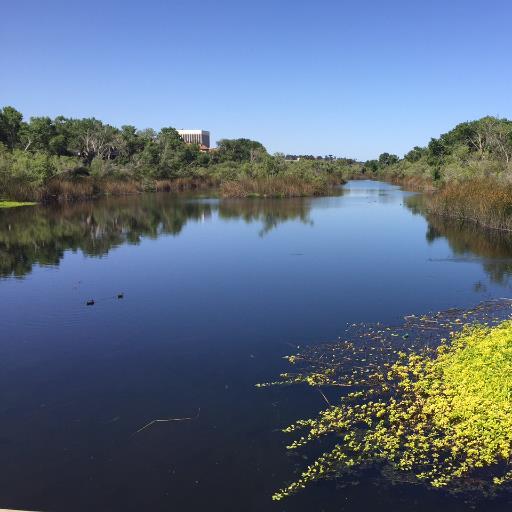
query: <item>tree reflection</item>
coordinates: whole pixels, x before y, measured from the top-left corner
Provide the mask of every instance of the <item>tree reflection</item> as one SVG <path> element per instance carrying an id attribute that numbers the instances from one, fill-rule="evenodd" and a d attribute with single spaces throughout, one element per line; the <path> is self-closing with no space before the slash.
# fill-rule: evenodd
<path id="1" fill-rule="evenodd" d="M 219 203 L 219 216 L 224 219 L 231 219 L 229 218 L 242 219 L 249 223 L 257 221 L 262 222 L 262 228 L 259 233 L 261 237 L 265 235 L 282 223 L 291 220 L 298 220 L 305 224 L 313 224 L 309 217 L 310 211 L 309 203 L 304 198 L 272 199 L 225 199 Z"/>
<path id="2" fill-rule="evenodd" d="M 111 249 L 124 244 L 139 244 L 143 238 L 155 239 L 163 235 L 178 236 L 188 221 L 201 222 L 210 217 L 216 211 L 221 219 L 242 219 L 246 222 L 262 222 L 261 237 L 283 222 L 293 220 L 310 223 L 308 202 L 301 198 L 272 200 L 260 199 L 226 200 L 202 200 L 184 197 L 176 197 L 169 194 L 149 194 L 118 198 L 105 198 L 97 201 L 48 207 L 19 208 L 0 211 L 0 277 L 16 276 L 21 277 L 30 273 L 34 265 L 55 266 L 59 264 L 66 250 L 81 251 L 87 256 L 98 257 L 106 255 Z"/>
<path id="3" fill-rule="evenodd" d="M 469 261 L 473 258 L 478 258 L 491 281 L 502 284 L 506 282 L 512 273 L 512 234 L 508 232 L 483 228 L 469 221 L 465 222 L 429 214 L 428 209 L 428 196 L 416 195 L 408 198 L 406 202 L 407 207 L 414 213 L 423 215 L 428 223 L 426 238 L 431 243 L 438 239 L 443 238 L 447 240 L 451 250 L 459 261 Z"/>

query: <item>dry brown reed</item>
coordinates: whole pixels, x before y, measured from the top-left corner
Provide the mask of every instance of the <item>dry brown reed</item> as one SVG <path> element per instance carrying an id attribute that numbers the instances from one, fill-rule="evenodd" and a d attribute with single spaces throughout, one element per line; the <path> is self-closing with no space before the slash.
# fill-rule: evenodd
<path id="1" fill-rule="evenodd" d="M 199 189 L 212 187 L 218 184 L 215 180 L 208 178 L 178 178 L 174 179 L 155 180 L 154 187 L 155 191 L 164 191 L 168 192 Z"/>
<path id="2" fill-rule="evenodd" d="M 432 179 L 421 176 L 401 176 L 391 175 L 385 177 L 385 181 L 389 182 L 393 184 L 398 185 L 404 189 L 409 191 L 422 192 L 434 192 L 437 188 L 435 184 Z"/>
<path id="3" fill-rule="evenodd" d="M 473 222 L 489 228 L 503 230 L 512 231 L 512 185 L 488 179 L 479 179 L 460 182 L 454 182 L 446 184 L 438 191 L 430 196 L 426 206 L 429 213 L 440 215 L 460 220 Z"/>
<path id="4" fill-rule="evenodd" d="M 247 178 L 234 181 L 228 181 L 221 184 L 220 189 L 220 196 L 225 197 L 295 197 L 321 195 L 327 193 L 330 187 L 328 183 L 320 180 L 311 182 L 302 180 L 292 176 L 284 177 L 273 177 L 254 179 Z"/>

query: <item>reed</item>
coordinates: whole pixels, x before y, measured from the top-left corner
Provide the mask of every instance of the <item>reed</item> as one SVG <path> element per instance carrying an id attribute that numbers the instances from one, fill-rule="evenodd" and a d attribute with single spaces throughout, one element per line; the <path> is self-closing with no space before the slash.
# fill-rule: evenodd
<path id="1" fill-rule="evenodd" d="M 436 190 L 436 186 L 432 179 L 427 178 L 423 176 L 417 176 L 413 175 L 405 176 L 387 175 L 385 180 L 393 184 L 398 185 L 404 189 L 409 191 L 422 192 L 432 192 Z"/>
<path id="2" fill-rule="evenodd" d="M 113 195 L 117 196 L 133 194 L 141 192 L 143 188 L 141 183 L 133 180 L 101 179 L 90 177 L 82 177 L 77 179 L 58 179 L 50 180 L 47 184 L 37 191 L 38 199 L 44 202 L 60 201 L 58 202 L 76 201 L 93 198 L 102 195 Z"/>
<path id="3" fill-rule="evenodd" d="M 72 202 L 94 198 L 103 195 L 112 195 L 119 196 L 139 193 L 144 191 L 169 192 L 177 192 L 218 187 L 221 197 L 298 197 L 320 195 L 328 193 L 333 187 L 344 182 L 339 175 L 317 176 L 319 175 L 305 176 L 285 174 L 280 176 L 271 176 L 255 178 L 245 177 L 234 177 L 227 179 L 220 176 L 203 176 L 153 180 L 145 180 L 110 178 L 90 176 L 60 177 L 51 179 L 42 185 L 32 185 L 22 182 L 13 181 L 3 184 L 2 189 L 4 197 L 21 201 L 58 202 Z"/>
<path id="4" fill-rule="evenodd" d="M 489 228 L 501 230 L 512 231 L 512 184 L 503 183 L 493 179 L 479 179 L 460 182 L 451 182 L 446 184 L 435 193 L 431 195 L 426 205 L 427 211 L 432 214 L 453 218 L 462 221 L 470 221 Z"/>
<path id="5" fill-rule="evenodd" d="M 58 179 L 52 180 L 38 191 L 41 200 L 47 202 L 55 200 L 62 201 L 73 201 L 90 198 L 94 197 L 97 193 L 93 180 L 85 178 L 81 179 L 73 180 Z"/>
<path id="6" fill-rule="evenodd" d="M 182 178 L 158 180 L 154 181 L 154 191 L 161 191 L 170 192 L 208 188 L 218 185 L 218 181 L 210 178 L 204 178 Z"/>
<path id="7" fill-rule="evenodd" d="M 305 181 L 294 176 L 282 176 L 284 177 L 247 178 L 223 182 L 220 187 L 220 196 L 225 197 L 296 197 L 320 195 L 327 193 L 329 189 L 332 185 L 325 180 Z"/>

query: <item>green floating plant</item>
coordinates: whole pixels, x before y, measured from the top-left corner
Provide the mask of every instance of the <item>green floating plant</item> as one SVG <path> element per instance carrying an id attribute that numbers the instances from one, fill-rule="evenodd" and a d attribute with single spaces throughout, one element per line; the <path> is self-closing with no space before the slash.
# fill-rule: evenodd
<path id="1" fill-rule="evenodd" d="M 512 482 L 512 321 L 508 320 L 492 325 L 481 324 L 461 325 L 459 317 L 443 323 L 444 329 L 459 323 L 459 332 L 452 332 L 435 347 L 405 351 L 397 350 L 392 362 L 382 364 L 366 373 L 363 367 L 354 370 L 356 377 L 345 374 L 336 380 L 331 366 L 324 379 L 316 375 L 312 381 L 304 371 L 292 377 L 287 373 L 282 376 L 287 383 L 305 382 L 315 386 L 325 383 L 344 383 L 357 381 L 357 386 L 342 397 L 340 403 L 320 412 L 316 418 L 297 421 L 283 431 L 299 435 L 287 448 L 294 451 L 310 442 L 324 438 L 327 443 L 334 436 L 334 446 L 319 457 L 292 483 L 274 494 L 273 499 L 280 500 L 296 492 L 316 480 L 375 465 L 385 469 L 385 473 L 406 476 L 409 481 L 422 482 L 433 488 L 442 488 L 453 491 L 466 490 L 494 491 Z M 373 339 L 378 338 L 384 330 L 373 330 Z M 290 361 L 295 363 L 303 358 L 297 354 Z M 428 319 L 422 316 L 421 325 L 427 325 Z"/>
<path id="2" fill-rule="evenodd" d="M 12 201 L 0 200 L 0 208 L 11 208 L 25 206 L 31 206 L 37 204 L 34 202 L 26 202 Z"/>

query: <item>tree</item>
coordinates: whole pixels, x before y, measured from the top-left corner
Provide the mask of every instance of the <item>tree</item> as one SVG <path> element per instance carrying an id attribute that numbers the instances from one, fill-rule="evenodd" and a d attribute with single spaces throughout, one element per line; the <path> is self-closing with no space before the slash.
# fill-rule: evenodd
<path id="1" fill-rule="evenodd" d="M 258 161 L 263 156 L 267 154 L 265 147 L 259 142 L 244 138 L 238 139 L 223 139 L 217 142 L 218 148 L 216 154 L 217 159 L 221 162 L 231 161 L 236 162 Z"/>
<path id="2" fill-rule="evenodd" d="M 0 142 L 3 142 L 8 148 L 13 149 L 15 148 L 18 142 L 18 136 L 22 123 L 23 115 L 11 106 L 5 106 L 0 112 Z"/>
<path id="3" fill-rule="evenodd" d="M 77 156 L 80 156 L 86 165 L 90 164 L 94 158 L 98 157 L 104 159 L 111 159 L 118 155 L 119 137 L 118 139 L 119 130 L 109 125 L 104 124 L 100 121 L 94 118 L 87 118 L 85 119 L 75 119 L 69 120 L 69 129 L 70 137 L 68 145 L 68 149 Z"/>
<path id="4" fill-rule="evenodd" d="M 404 156 L 405 160 L 412 163 L 419 161 L 426 152 L 425 148 L 422 148 L 418 146 L 416 146 Z"/>
<path id="5" fill-rule="evenodd" d="M 22 125 L 19 134 L 19 138 L 23 149 L 25 150 L 51 152 L 50 142 L 56 135 L 56 130 L 52 120 L 48 117 L 32 117 L 29 122 Z"/>
<path id="6" fill-rule="evenodd" d="M 386 167 L 394 164 L 398 162 L 399 160 L 398 156 L 396 155 L 385 152 L 380 155 L 378 160 L 379 166 L 380 167 Z"/>
<path id="7" fill-rule="evenodd" d="M 438 139 L 432 138 L 428 145 L 428 150 L 431 156 L 437 158 L 441 158 L 447 154 L 448 152 L 445 142 L 442 138 Z"/>
<path id="8" fill-rule="evenodd" d="M 123 161 L 127 162 L 136 154 L 142 151 L 145 145 L 145 141 L 134 126 L 130 125 L 122 125 L 119 135 L 119 155 Z"/>
<path id="9" fill-rule="evenodd" d="M 369 160 L 364 163 L 362 171 L 363 173 L 370 172 L 375 173 L 378 171 L 379 167 L 379 162 L 376 160 Z"/>

